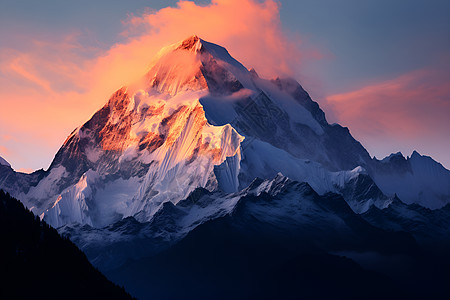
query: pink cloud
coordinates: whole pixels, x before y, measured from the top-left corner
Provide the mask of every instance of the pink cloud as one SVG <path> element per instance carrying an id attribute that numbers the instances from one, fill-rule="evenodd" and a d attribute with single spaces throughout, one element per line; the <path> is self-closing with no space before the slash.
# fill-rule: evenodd
<path id="1" fill-rule="evenodd" d="M 326 98 L 327 104 L 337 116 L 339 122 L 349 125 L 354 131 L 366 135 L 382 135 L 387 136 L 392 135 L 410 138 L 425 134 L 440 134 L 442 130 L 450 128 L 450 87 L 448 83 L 450 76 L 433 70 L 421 70 L 406 74 L 394 79 L 366 86 L 354 91 L 329 96 Z"/>
<path id="2" fill-rule="evenodd" d="M 11 153 L 10 152 L 5 146 L 0 145 L 0 156 L 4 157 L 5 156 Z"/>
<path id="3" fill-rule="evenodd" d="M 413 149 L 418 149 L 425 153 L 432 154 L 448 165 L 450 161 L 449 153 L 438 149 L 450 149 L 450 84 L 450 74 L 447 70 L 441 71 L 429 69 L 424 69 L 405 74 L 396 78 L 372 84 L 346 93 L 331 95 L 326 98 L 326 109 L 336 116 L 338 122 L 349 127 L 351 131 L 357 138 L 362 140 L 374 154 L 393 152 L 400 148 L 408 149 L 406 154 Z M 377 151 L 388 144 L 390 150 Z"/>

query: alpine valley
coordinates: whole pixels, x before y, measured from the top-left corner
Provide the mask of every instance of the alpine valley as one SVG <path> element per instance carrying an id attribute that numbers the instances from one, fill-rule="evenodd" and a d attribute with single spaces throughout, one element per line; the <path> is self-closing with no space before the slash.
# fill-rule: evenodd
<path id="1" fill-rule="evenodd" d="M 76 244 L 107 277 L 138 298 L 165 299 L 179 298 L 192 299 L 281 299 L 285 298 L 318 299 L 332 297 L 338 299 L 449 298 L 450 266 L 450 172 L 432 158 L 413 152 L 409 158 L 398 152 L 380 160 L 373 158 L 345 127 L 327 122 L 324 113 L 297 81 L 290 78 L 263 79 L 237 61 L 222 47 L 194 36 L 160 50 L 141 80 L 116 91 L 102 108 L 68 136 L 48 169 L 28 174 L 17 172 L 0 157 L 0 188 L 20 200 L 34 213 Z"/>

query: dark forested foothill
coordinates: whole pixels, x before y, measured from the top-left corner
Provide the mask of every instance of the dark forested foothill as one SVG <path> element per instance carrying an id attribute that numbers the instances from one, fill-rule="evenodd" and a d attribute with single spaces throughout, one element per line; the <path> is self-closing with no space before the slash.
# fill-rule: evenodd
<path id="1" fill-rule="evenodd" d="M 0 299 L 89 299 L 101 297 L 103 299 L 130 299 L 131 297 L 125 290 L 112 283 L 102 274 L 90 264 L 83 252 L 79 249 L 69 240 L 60 236 L 57 231 L 48 225 L 24 207 L 21 202 L 13 198 L 2 190 L 0 190 L 0 237 L 1 241 L 0 254 L 0 268 L 2 275 L 0 294 Z"/>

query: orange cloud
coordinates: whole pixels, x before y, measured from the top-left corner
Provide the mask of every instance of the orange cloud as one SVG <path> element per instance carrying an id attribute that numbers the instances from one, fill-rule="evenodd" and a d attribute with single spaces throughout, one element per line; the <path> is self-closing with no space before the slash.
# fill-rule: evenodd
<path id="1" fill-rule="evenodd" d="M 254 67 L 257 71 L 266 76 L 271 76 L 291 72 L 290 64 L 293 60 L 298 62 L 301 56 L 296 44 L 289 42 L 282 30 L 279 15 L 279 4 L 272 0 L 260 2 L 249 0 L 238 1 L 214 0 L 210 5 L 200 6 L 188 1 L 181 1 L 176 8 L 166 8 L 154 13 L 145 14 L 139 17 L 132 17 L 129 21 L 130 29 L 140 29 L 144 24 L 144 31 L 150 34 L 153 43 L 155 38 L 166 44 L 174 40 L 180 40 L 189 35 L 196 34 L 206 40 L 223 45 L 239 60 L 249 67 Z"/>
<path id="2" fill-rule="evenodd" d="M 113 45 L 106 51 L 93 47 L 86 47 L 80 41 L 81 33 L 70 33 L 62 37 L 52 37 L 45 40 L 35 40 L 32 32 L 27 43 L 28 51 L 19 51 L 3 47 L 0 52 L 0 90 L 0 133 L 18 137 L 21 141 L 7 146 L 11 149 L 15 147 L 37 149 L 41 153 L 48 153 L 44 159 L 45 163 L 34 157 L 34 161 L 40 162 L 32 168 L 47 166 L 54 154 L 70 132 L 85 121 L 106 102 L 108 98 L 115 90 L 141 77 L 147 70 L 153 56 L 164 46 L 178 41 L 195 34 L 208 41 L 220 44 L 228 49 L 231 54 L 249 68 L 254 67 L 261 76 L 268 77 L 297 73 L 291 66 L 297 66 L 301 58 L 298 39 L 290 43 L 282 29 L 279 17 L 279 3 L 272 0 L 261 1 L 253 0 L 213 0 L 209 5 L 197 5 L 191 1 L 180 1 L 177 6 L 130 16 L 124 22 L 124 29 L 120 37 L 126 41 Z M 18 168 L 29 168 L 30 165 L 17 165 L 12 161 L 13 165 Z M 33 155 L 30 149 L 27 155 Z"/>
<path id="3" fill-rule="evenodd" d="M 137 79 L 145 73 L 153 57 L 162 47 L 173 43 L 195 34 L 208 41 L 219 44 L 227 48 L 231 54 L 249 68 L 254 67 L 263 77 L 269 77 L 294 74 L 293 66 L 297 66 L 301 58 L 301 53 L 299 49 L 300 41 L 290 42 L 283 31 L 279 17 L 279 3 L 271 0 L 264 1 L 246 0 L 235 1 L 225 0 L 214 0 L 210 5 L 202 6 L 190 1 L 179 1 L 176 7 L 169 7 L 153 12 L 148 12 L 138 16 L 130 16 L 124 21 L 125 29 L 121 35 L 128 38 L 126 42 L 114 45 L 104 56 L 98 58 L 93 68 L 96 78 L 100 78 L 102 85 L 111 85 L 118 86 Z M 317 50 L 313 50 L 309 56 L 317 58 Z M 108 73 L 107 77 L 101 76 Z"/>

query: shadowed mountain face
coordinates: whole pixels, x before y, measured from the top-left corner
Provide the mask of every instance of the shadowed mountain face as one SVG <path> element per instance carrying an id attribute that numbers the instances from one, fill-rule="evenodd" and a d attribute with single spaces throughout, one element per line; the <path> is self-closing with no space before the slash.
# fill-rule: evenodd
<path id="1" fill-rule="evenodd" d="M 0 159 L 0 187 L 23 201 L 27 207 L 78 245 L 93 264 L 141 294 L 148 280 L 138 275 L 155 276 L 140 268 L 139 261 L 144 258 L 143 266 L 163 272 L 155 257 L 179 257 L 195 235 L 198 239 L 199 251 L 215 239 L 203 232 L 218 230 L 214 250 L 222 260 L 228 262 L 228 255 L 220 249 L 252 249 L 245 253 L 237 253 L 236 262 L 251 261 L 259 266 L 264 259 L 274 262 L 270 270 L 285 270 L 287 275 L 293 272 L 288 266 L 302 264 L 310 259 L 332 272 L 349 268 L 348 281 L 365 278 L 389 285 L 390 280 L 360 269 L 347 259 L 335 257 L 341 254 L 363 263 L 380 260 L 379 266 L 388 265 L 388 257 L 399 256 L 407 260 L 424 261 L 419 252 L 437 242 L 440 249 L 449 249 L 448 227 L 450 195 L 450 172 L 431 158 L 414 152 L 409 158 L 398 153 L 381 160 L 372 159 L 362 145 L 352 137 L 348 128 L 326 122 L 325 114 L 297 81 L 287 78 L 263 79 L 237 61 L 222 47 L 193 36 L 162 49 L 151 63 L 148 71 L 139 82 L 119 89 L 93 117 L 71 133 L 57 153 L 49 169 L 27 174 L 15 172 L 5 160 Z M 291 279 L 285 278 L 272 287 L 267 282 L 274 273 L 258 268 L 247 271 L 230 262 L 245 281 L 256 271 L 260 283 L 268 286 L 267 291 L 249 292 L 254 296 L 272 292 Z M 307 273 L 294 273 L 292 278 L 321 278 L 310 264 Z M 232 239 L 225 245 L 219 243 L 222 235 Z M 265 254 L 254 259 L 248 255 L 261 252 Z M 421 264 L 410 274 L 420 274 Z M 186 272 L 173 266 L 173 273 Z M 217 269 L 214 276 L 224 277 Z M 386 274 L 389 268 L 380 268 Z"/>
<path id="2" fill-rule="evenodd" d="M 206 222 L 192 231 L 180 242 L 156 255 L 131 261 L 116 269 L 107 271 L 106 275 L 114 281 L 127 286 L 133 294 L 141 298 L 172 299 L 182 298 L 187 299 L 334 299 L 421 299 L 425 298 L 444 299 L 450 295 L 446 282 L 450 277 L 449 260 L 442 256 L 437 259 L 420 249 L 412 237 L 404 232 L 390 232 L 374 227 L 353 212 L 339 195 L 318 196 L 308 185 L 292 182 L 284 182 L 257 196 L 249 195 L 240 199 L 235 209 L 231 214 Z M 367 261 L 377 264 L 378 268 L 367 265 Z"/>
<path id="3" fill-rule="evenodd" d="M 171 249 L 153 257 L 131 262 L 118 269 L 108 273 L 109 278 L 127 286 L 134 295 L 144 299 L 177 299 L 181 298 L 188 299 L 326 299 L 332 297 L 338 299 L 377 299 L 387 294 L 393 297 L 409 294 L 385 276 L 365 270 L 349 259 L 320 252 L 315 253 L 299 251 L 300 245 L 282 239 L 276 240 L 241 233 L 226 220 L 221 219 L 202 225 L 190 233 L 188 237 Z"/>
<path id="4" fill-rule="evenodd" d="M 0 263 L 3 276 L 0 294 L 1 299 L 51 298 L 49 299 L 63 298 L 72 299 L 89 298 L 132 299 L 125 291 L 106 279 L 103 275 L 90 264 L 85 255 L 70 241 L 60 237 L 56 230 L 50 227 L 46 223 L 41 221 L 30 212 L 17 200 L 0 190 L 0 235 L 2 242 L 0 253 Z"/>

